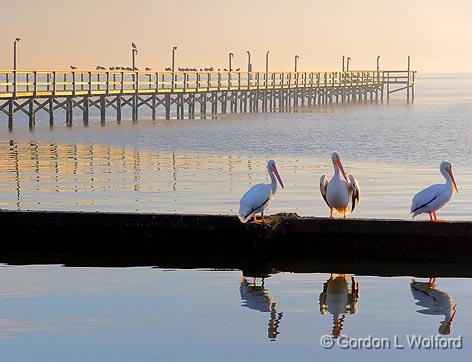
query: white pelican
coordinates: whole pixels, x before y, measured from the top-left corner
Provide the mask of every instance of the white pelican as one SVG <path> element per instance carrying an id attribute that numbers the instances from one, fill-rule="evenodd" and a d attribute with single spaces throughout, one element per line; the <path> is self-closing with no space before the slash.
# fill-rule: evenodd
<path id="1" fill-rule="evenodd" d="M 446 184 L 435 184 L 417 193 L 412 200 L 411 211 L 413 218 L 418 215 L 424 213 L 428 213 L 431 221 L 437 221 L 437 217 L 436 212 L 446 204 L 451 199 L 454 189 L 458 193 L 458 189 L 452 172 L 452 164 L 444 160 L 440 165 L 440 171 L 446 180 Z"/>
<path id="2" fill-rule="evenodd" d="M 267 164 L 268 173 L 271 179 L 271 184 L 258 184 L 251 187 L 243 196 L 240 201 L 239 217 L 242 223 L 246 223 L 252 216 L 254 222 L 257 222 L 256 215 L 257 213 L 261 213 L 263 223 L 265 222 L 263 213 L 274 197 L 277 190 L 277 179 L 283 189 L 284 187 L 283 183 L 276 167 L 275 161 L 269 160 Z"/>
<path id="3" fill-rule="evenodd" d="M 342 165 L 339 154 L 337 152 L 333 152 L 332 157 L 331 156 L 334 169 L 334 174 L 329 183 L 327 176 L 323 175 L 320 179 L 320 190 L 323 198 L 330 209 L 330 218 L 333 218 L 333 210 L 334 210 L 345 218 L 347 214 L 351 213 L 360 202 L 360 186 L 354 176 L 346 174 Z M 349 210 L 349 200 L 351 200 L 351 207 Z M 344 179 L 341 179 L 340 172 L 341 172 Z"/>

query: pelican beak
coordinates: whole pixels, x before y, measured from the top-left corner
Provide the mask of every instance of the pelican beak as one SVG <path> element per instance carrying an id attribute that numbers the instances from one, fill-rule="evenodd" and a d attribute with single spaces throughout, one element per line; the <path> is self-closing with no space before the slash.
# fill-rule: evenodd
<path id="1" fill-rule="evenodd" d="M 280 176 L 276 167 L 274 165 L 272 168 L 272 171 L 275 175 L 279 183 L 284 190 L 284 185 L 282 180 Z"/>
<path id="2" fill-rule="evenodd" d="M 458 193 L 458 190 L 457 185 L 455 181 L 455 179 L 453 175 L 452 170 L 451 168 L 448 168 L 447 171 L 451 178 L 454 186 L 455 191 Z"/>
<path id="3" fill-rule="evenodd" d="M 346 182 L 349 182 L 346 174 L 342 164 L 340 160 L 338 158 L 335 162 L 338 167 L 340 170 Z"/>

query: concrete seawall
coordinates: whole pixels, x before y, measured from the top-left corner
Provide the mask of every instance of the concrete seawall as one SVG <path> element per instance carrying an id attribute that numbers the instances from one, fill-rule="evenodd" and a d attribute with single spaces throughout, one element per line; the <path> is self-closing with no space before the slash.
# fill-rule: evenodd
<path id="1" fill-rule="evenodd" d="M 19 211 L 0 211 L 0 225 L 3 234 L 0 250 L 2 256 L 51 254 L 60 255 L 101 255 L 105 257 L 180 257 L 205 258 L 214 257 L 230 259 L 237 258 L 315 258 L 319 260 L 341 259 L 350 260 L 437 262 L 445 263 L 452 262 L 469 263 L 472 259 L 472 222 L 444 222 L 438 223 L 392 220 L 366 220 L 362 219 L 332 220 L 322 218 L 302 217 L 292 214 L 280 214 L 267 218 L 271 225 L 241 224 L 235 216 L 199 215 L 173 215 L 151 214 Z"/>

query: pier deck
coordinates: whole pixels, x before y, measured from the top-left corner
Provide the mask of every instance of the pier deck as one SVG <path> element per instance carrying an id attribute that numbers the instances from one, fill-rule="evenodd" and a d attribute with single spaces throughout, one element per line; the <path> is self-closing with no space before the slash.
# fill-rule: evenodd
<path id="1" fill-rule="evenodd" d="M 237 112 L 265 112 L 330 103 L 359 102 L 382 102 L 389 99 L 391 94 L 406 89 L 407 101 L 414 100 L 415 71 L 408 70 L 404 71 L 386 70 L 374 71 L 316 72 L 169 72 L 91 71 L 25 71 L 0 71 L 0 115 L 6 115 L 9 129 L 13 128 L 15 113 L 22 112 L 29 118 L 29 127 L 34 127 L 37 113 L 41 111 L 48 115 L 50 126 L 54 126 L 55 110 L 64 110 L 67 127 L 73 125 L 74 110 L 81 111 L 83 124 L 88 126 L 91 109 L 99 110 L 101 123 L 105 125 L 107 108 L 115 112 L 117 122 L 121 122 L 123 108 L 129 107 L 133 121 L 137 121 L 139 109 L 144 107 L 150 109 L 152 119 L 156 119 L 160 109 L 168 120 L 174 115 L 178 118 L 213 115 L 218 113 Z"/>

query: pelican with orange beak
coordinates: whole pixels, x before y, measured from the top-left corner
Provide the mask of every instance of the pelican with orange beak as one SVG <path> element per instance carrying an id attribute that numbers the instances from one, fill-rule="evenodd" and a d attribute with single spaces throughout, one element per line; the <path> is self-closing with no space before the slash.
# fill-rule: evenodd
<path id="1" fill-rule="evenodd" d="M 268 172 L 272 182 L 268 184 L 258 184 L 251 187 L 243 196 L 240 201 L 239 218 L 244 224 L 251 219 L 252 216 L 254 222 L 258 222 L 256 215 L 257 213 L 261 213 L 261 222 L 265 223 L 263 212 L 269 205 L 274 197 L 277 190 L 277 181 L 279 182 L 282 188 L 285 188 L 276 166 L 275 161 L 271 160 L 267 163 Z"/>
<path id="2" fill-rule="evenodd" d="M 323 198 L 330 209 L 330 218 L 333 218 L 333 210 L 344 217 L 353 211 L 360 201 L 360 186 L 354 176 L 346 174 L 340 159 L 339 153 L 333 151 L 332 158 L 331 156 L 334 169 L 334 174 L 329 183 L 327 176 L 323 175 L 320 179 L 320 190 Z M 351 207 L 349 207 L 349 203 L 351 200 Z"/>
<path id="3" fill-rule="evenodd" d="M 453 175 L 451 162 L 442 161 L 439 168 L 441 173 L 446 180 L 446 184 L 435 184 L 417 193 L 412 200 L 411 211 L 413 218 L 419 214 L 428 213 L 429 215 L 430 221 L 438 221 L 436 213 L 437 211 L 449 202 L 452 197 L 454 189 L 458 193 L 458 189 Z"/>

